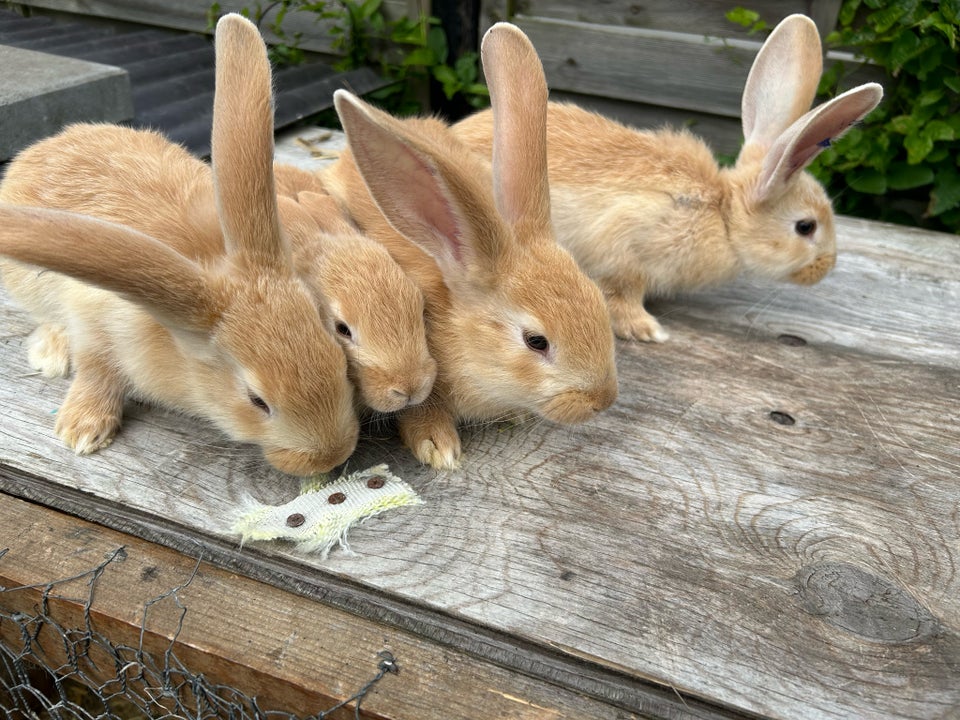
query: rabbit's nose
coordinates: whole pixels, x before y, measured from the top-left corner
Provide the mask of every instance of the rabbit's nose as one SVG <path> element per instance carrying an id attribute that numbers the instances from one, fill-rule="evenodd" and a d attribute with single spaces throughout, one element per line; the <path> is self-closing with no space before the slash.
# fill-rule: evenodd
<path id="1" fill-rule="evenodd" d="M 608 408 L 614 403 L 618 395 L 618 387 L 616 375 L 610 372 L 605 379 L 599 390 L 596 394 L 593 406 L 594 412 L 599 412 Z"/>
<path id="2" fill-rule="evenodd" d="M 419 380 L 415 387 L 411 387 L 408 392 L 407 405 L 416 405 L 424 401 L 429 395 L 433 387 L 436 377 L 436 364 L 431 357 L 423 366 L 420 371 Z"/>

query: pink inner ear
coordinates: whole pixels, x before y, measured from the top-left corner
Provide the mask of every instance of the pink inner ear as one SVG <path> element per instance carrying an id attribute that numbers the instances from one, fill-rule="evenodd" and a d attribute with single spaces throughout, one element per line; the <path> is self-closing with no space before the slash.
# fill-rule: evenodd
<path id="1" fill-rule="evenodd" d="M 781 21 L 768 38 L 755 59 L 745 85 L 742 101 L 742 121 L 746 143 L 769 145 L 798 118 L 809 109 L 814 99 L 822 70 L 821 44 L 816 26 L 810 18 L 800 15 L 792 15 Z"/>
<path id="2" fill-rule="evenodd" d="M 412 186 L 411 201 L 416 204 L 416 208 L 426 223 L 434 228 L 439 235 L 446 240 L 448 248 L 457 264 L 463 261 L 463 250 L 460 227 L 452 208 L 440 189 L 436 170 L 410 152 L 406 150 L 407 162 L 415 169 L 410 174 Z M 429 179 L 433 189 L 429 191 L 427 183 L 418 181 L 418 178 Z"/>
<path id="3" fill-rule="evenodd" d="M 487 214 L 482 198 L 478 198 L 465 170 L 458 166 L 474 167 L 460 153 L 467 152 L 460 145 L 456 151 L 434 136 L 437 124 L 405 124 L 344 92 L 338 90 L 334 98 L 355 159 L 355 164 L 380 212 L 394 229 L 435 259 L 444 277 L 468 275 L 495 255 L 482 245 L 486 240 L 483 221 Z"/>
<path id="4" fill-rule="evenodd" d="M 882 96 L 882 89 L 877 84 L 867 84 L 846 92 L 803 116 L 782 134 L 773 145 L 766 156 L 758 181 L 758 198 L 762 200 L 781 191 L 793 175 L 804 168 L 878 104 Z"/>

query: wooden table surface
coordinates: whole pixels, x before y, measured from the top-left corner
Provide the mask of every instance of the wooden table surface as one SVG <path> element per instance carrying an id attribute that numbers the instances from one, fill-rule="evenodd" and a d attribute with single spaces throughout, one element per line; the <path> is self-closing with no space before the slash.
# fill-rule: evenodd
<path id="1" fill-rule="evenodd" d="M 960 238 L 844 218 L 837 223 L 840 253 L 837 269 L 814 288 L 744 283 L 651 306 L 672 336 L 665 345 L 619 343 L 620 399 L 586 426 L 500 425 L 466 428 L 463 470 L 438 473 L 415 464 L 385 426 L 369 431 L 349 464 L 354 469 L 385 462 L 416 489 L 426 504 L 388 512 L 351 530 L 352 555 L 335 549 L 325 561 L 278 543 L 239 544 L 229 528 L 244 495 L 279 504 L 295 496 L 300 483 L 269 468 L 255 448 L 234 444 L 201 422 L 132 403 L 114 445 L 91 457 L 77 457 L 55 439 L 52 416 L 68 385 L 31 374 L 23 344 L 32 324 L 4 295 L 0 296 L 0 499 L 0 546 L 12 549 L 0 562 L 1 582 L 48 580 L 84 557 L 124 543 L 176 572 L 196 557 L 225 590 L 197 598 L 191 648 L 210 640 L 204 655 L 246 667 L 268 687 L 271 675 L 329 698 L 346 697 L 356 687 L 334 680 L 346 667 L 359 680 L 378 651 L 391 647 L 404 671 L 380 684 L 365 709 L 389 718 L 733 718 L 957 718 L 960 706 Z M 283 662 L 259 663 L 266 647 L 287 647 Z M 209 611 L 229 595 L 249 610 Z M 141 576 L 131 571 L 124 582 L 136 587 Z"/>

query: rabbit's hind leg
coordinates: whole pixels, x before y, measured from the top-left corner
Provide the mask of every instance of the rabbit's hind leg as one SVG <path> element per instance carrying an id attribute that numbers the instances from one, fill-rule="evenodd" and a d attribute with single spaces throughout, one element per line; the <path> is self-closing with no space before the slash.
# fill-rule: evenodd
<path id="1" fill-rule="evenodd" d="M 643 293 L 630 295 L 619 293 L 605 292 L 612 328 L 617 336 L 624 339 L 652 342 L 665 342 L 669 336 L 659 323 L 643 306 Z"/>
<path id="2" fill-rule="evenodd" d="M 56 323 L 41 323 L 29 336 L 26 341 L 29 365 L 46 377 L 64 377 L 68 375 L 70 370 L 70 348 L 69 339 L 64 326 Z"/>

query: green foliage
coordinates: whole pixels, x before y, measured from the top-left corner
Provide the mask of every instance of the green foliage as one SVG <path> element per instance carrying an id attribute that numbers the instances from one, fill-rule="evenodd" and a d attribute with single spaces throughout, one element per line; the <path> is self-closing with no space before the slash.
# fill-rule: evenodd
<path id="1" fill-rule="evenodd" d="M 264 30 L 264 23 L 273 11 L 272 19 L 267 22 L 266 27 L 279 41 L 269 46 L 269 56 L 272 63 L 278 66 L 301 64 L 306 58 L 299 46 L 301 33 L 297 32 L 290 34 L 283 29 L 283 22 L 291 9 L 300 10 L 303 5 L 321 7 L 326 6 L 325 2 L 314 3 L 298 2 L 294 0 L 277 0 L 264 6 L 259 1 L 251 7 L 244 7 L 238 12 L 256 24 L 259 29 Z M 220 4 L 216 1 L 207 10 L 207 30 L 212 31 L 222 12 Z"/>
<path id="2" fill-rule="evenodd" d="M 298 64 L 305 59 L 300 47 L 301 33 L 287 33 L 282 25 L 290 12 L 310 13 L 318 20 L 330 21 L 329 31 L 333 37 L 332 48 L 343 55 L 335 67 L 345 70 L 374 64 L 391 83 L 369 97 L 398 115 L 424 111 L 422 99 L 431 78 L 438 82 L 448 100 L 460 95 L 473 107 L 483 107 L 489 103 L 487 87 L 479 81 L 479 58 L 476 52 L 467 53 L 451 61 L 446 36 L 438 19 L 422 15 L 416 19 L 404 17 L 392 21 L 383 14 L 382 0 L 345 0 L 313 2 L 306 0 L 277 0 L 264 6 L 260 1 L 240 12 L 261 27 L 267 18 L 271 18 L 265 27 L 281 41 L 269 47 L 271 60 L 275 65 Z M 219 3 L 214 3 L 208 11 L 208 23 L 212 29 L 221 11 Z"/>
<path id="3" fill-rule="evenodd" d="M 451 66 L 446 35 L 437 18 L 422 15 L 415 20 L 404 17 L 391 21 L 386 19 L 381 10 L 382 0 L 342 0 L 338 4 L 343 7 L 341 22 L 330 31 L 337 36 L 333 46 L 345 56 L 338 66 L 344 70 L 377 62 L 382 75 L 395 82 L 382 90 L 371 94 L 371 98 L 400 114 L 410 114 L 423 110 L 418 96 L 430 78 L 438 82 L 448 100 L 460 95 L 473 107 L 483 107 L 490 102 L 486 86 L 478 81 L 479 55 L 472 51 L 456 59 Z"/>
<path id="4" fill-rule="evenodd" d="M 958 41 L 960 34 L 960 0 L 897 0 L 888 3 L 877 0 L 843 0 L 836 30 L 825 39 L 830 46 L 854 49 L 857 54 L 885 70 L 885 99 L 860 128 L 855 128 L 819 158 L 811 170 L 836 196 L 837 211 L 960 233 L 960 68 L 958 64 Z M 834 95 L 848 68 L 838 62 L 826 72 L 819 90 L 826 95 Z M 845 185 L 856 192 L 842 192 Z"/>
<path id="5" fill-rule="evenodd" d="M 768 27 L 766 22 L 762 20 L 760 14 L 755 11 L 740 7 L 736 7 L 726 12 L 725 15 L 726 19 L 739 25 L 747 29 L 749 34 L 754 34 L 764 30 Z"/>

